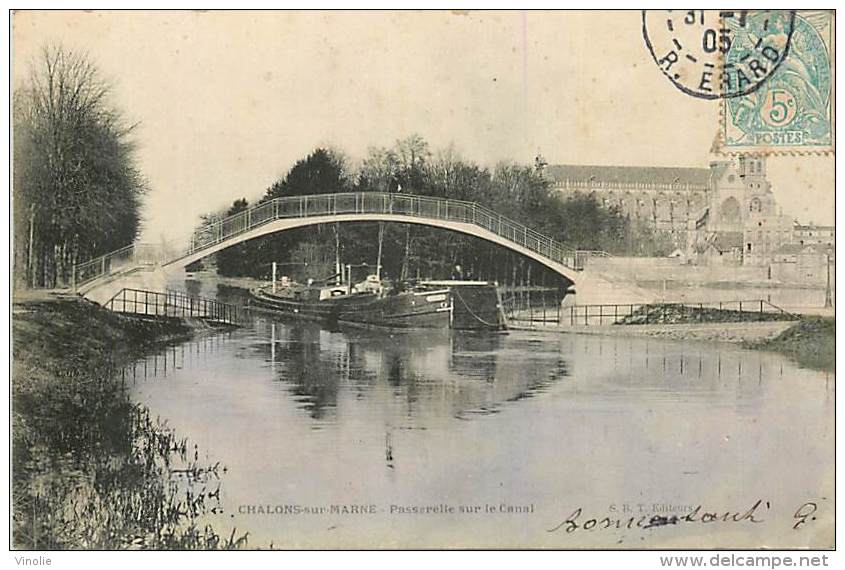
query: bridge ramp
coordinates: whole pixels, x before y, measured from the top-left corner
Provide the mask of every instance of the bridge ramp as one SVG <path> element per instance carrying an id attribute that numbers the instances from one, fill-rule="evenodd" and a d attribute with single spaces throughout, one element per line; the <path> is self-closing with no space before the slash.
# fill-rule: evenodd
<path id="1" fill-rule="evenodd" d="M 80 287 L 79 292 L 82 296 L 101 305 L 106 303 L 123 289 L 128 288 L 164 292 L 167 288 L 167 275 L 159 266 L 137 266 L 118 273 L 113 274 L 105 278 L 98 279 L 85 287 Z"/>
<path id="2" fill-rule="evenodd" d="M 630 281 L 610 278 L 606 275 L 592 270 L 588 267 L 584 271 L 580 272 L 574 285 L 575 293 L 574 298 L 568 294 L 564 301 L 564 306 L 576 305 L 590 305 L 635 304 L 652 303 L 656 301 L 654 292 L 639 288 Z"/>

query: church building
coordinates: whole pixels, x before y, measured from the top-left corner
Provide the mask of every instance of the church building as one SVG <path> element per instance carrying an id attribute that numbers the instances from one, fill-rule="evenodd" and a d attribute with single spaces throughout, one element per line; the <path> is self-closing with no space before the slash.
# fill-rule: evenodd
<path id="1" fill-rule="evenodd" d="M 715 248 L 720 256 L 727 253 L 732 261 L 748 265 L 764 265 L 770 262 L 776 250 L 793 240 L 793 225 L 790 218 L 782 214 L 766 176 L 765 157 L 742 156 L 735 159 L 713 161 L 708 168 L 642 167 L 552 165 L 543 167 L 543 172 L 562 196 L 572 192 L 593 193 L 604 206 L 616 206 L 636 224 L 641 224 L 671 237 L 675 244 L 689 256 L 702 255 Z"/>

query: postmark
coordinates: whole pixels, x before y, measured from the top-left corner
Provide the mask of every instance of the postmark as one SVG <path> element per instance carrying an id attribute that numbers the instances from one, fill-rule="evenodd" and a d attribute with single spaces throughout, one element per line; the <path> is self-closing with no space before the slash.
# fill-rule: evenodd
<path id="1" fill-rule="evenodd" d="M 663 73 L 679 90 L 688 95 L 704 99 L 726 99 L 746 96 L 758 91 L 776 71 L 788 56 L 795 15 L 794 11 L 782 10 L 751 11 L 747 10 L 643 10 L 642 15 L 644 40 L 656 64 Z M 731 59 L 729 55 L 736 50 L 736 46 L 743 46 L 742 56 Z"/>
<path id="2" fill-rule="evenodd" d="M 782 153 L 816 153 L 833 151 L 834 114 L 833 96 L 834 22 L 832 11 L 798 11 L 794 18 L 788 56 L 758 89 L 742 96 L 725 99 L 722 103 L 717 151 L 724 154 L 741 153 L 773 154 Z M 738 64 L 753 50 L 750 36 L 734 43 L 725 58 L 726 66 Z M 760 23 L 758 17 L 749 17 L 753 29 L 758 28 Z"/>

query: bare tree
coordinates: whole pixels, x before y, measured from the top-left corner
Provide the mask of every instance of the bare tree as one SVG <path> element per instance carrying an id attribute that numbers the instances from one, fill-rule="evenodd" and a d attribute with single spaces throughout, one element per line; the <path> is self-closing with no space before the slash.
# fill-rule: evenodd
<path id="1" fill-rule="evenodd" d="M 54 286 L 68 281 L 70 269 L 78 261 L 114 250 L 133 241 L 139 227 L 139 199 L 145 188 L 145 182 L 134 165 L 134 149 L 129 137 L 134 125 L 125 124 L 119 112 L 109 104 L 109 84 L 101 78 L 96 68 L 87 56 L 57 47 L 45 47 L 32 67 L 28 83 L 15 93 L 13 173 L 15 212 L 15 239 L 24 241 L 26 247 L 16 245 L 16 270 L 24 273 L 27 286 Z"/>

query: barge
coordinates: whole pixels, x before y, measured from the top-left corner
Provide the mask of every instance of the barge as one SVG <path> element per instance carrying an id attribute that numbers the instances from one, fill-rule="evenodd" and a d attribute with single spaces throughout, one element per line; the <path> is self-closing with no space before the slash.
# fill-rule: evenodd
<path id="1" fill-rule="evenodd" d="M 484 281 L 420 281 L 394 286 L 386 286 L 374 275 L 370 275 L 366 280 L 353 286 L 338 284 L 331 285 L 297 284 L 285 278 L 278 284 L 251 290 L 251 306 L 330 324 L 345 324 L 372 327 L 402 329 L 445 329 L 487 331 L 503 331 L 507 329 L 500 296 L 496 283 Z"/>

